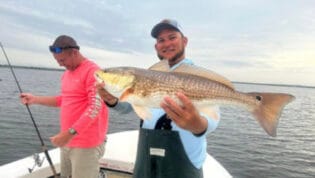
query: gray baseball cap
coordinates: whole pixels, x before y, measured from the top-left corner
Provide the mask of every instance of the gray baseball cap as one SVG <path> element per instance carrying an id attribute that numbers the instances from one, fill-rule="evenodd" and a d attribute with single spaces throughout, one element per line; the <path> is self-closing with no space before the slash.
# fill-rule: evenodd
<path id="1" fill-rule="evenodd" d="M 177 31 L 183 34 L 181 26 L 179 25 L 177 21 L 170 19 L 165 19 L 163 20 L 154 26 L 151 31 L 151 35 L 153 38 L 157 38 L 157 37 L 162 30 L 167 29 L 172 29 Z"/>

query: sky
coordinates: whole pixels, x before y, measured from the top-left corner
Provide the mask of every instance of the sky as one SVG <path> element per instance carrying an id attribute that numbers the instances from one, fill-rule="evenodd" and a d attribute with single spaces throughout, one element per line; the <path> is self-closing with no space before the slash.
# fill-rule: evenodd
<path id="1" fill-rule="evenodd" d="M 188 44 L 186 50 L 186 57 L 193 60 L 195 64 L 219 73 L 232 81 L 315 86 L 315 0 L 201 0 L 197 1 L 183 0 L 78 0 L 73 1 L 53 0 L 0 0 L 0 41 L 4 47 L 12 65 L 60 68 L 48 50 L 48 46 L 52 44 L 57 36 L 65 34 L 74 37 L 80 46 L 82 54 L 95 62 L 103 68 L 118 66 L 130 66 L 146 68 L 158 61 L 154 47 L 155 40 L 149 35 L 153 26 L 163 19 L 168 18 L 177 20 L 183 29 L 184 35 L 188 37 Z M 4 55 L 0 53 L 0 65 L 7 64 Z"/>

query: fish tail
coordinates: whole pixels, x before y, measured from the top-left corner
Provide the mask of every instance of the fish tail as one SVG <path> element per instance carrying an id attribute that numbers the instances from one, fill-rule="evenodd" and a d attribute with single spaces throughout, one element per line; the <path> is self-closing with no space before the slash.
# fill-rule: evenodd
<path id="1" fill-rule="evenodd" d="M 276 135 L 276 131 L 281 114 L 284 107 L 290 102 L 296 98 L 293 95 L 281 93 L 248 93 L 253 96 L 258 100 L 260 104 L 254 109 L 253 114 L 256 118 L 265 131 L 271 136 L 275 137 Z"/>

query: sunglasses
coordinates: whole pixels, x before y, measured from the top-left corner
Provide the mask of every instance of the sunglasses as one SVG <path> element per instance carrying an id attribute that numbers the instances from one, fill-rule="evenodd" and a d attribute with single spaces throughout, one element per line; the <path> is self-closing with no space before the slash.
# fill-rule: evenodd
<path id="1" fill-rule="evenodd" d="M 79 51 L 79 46 L 71 46 L 59 47 L 49 46 L 49 48 L 50 52 L 59 54 L 60 53 L 64 50 L 67 49 L 78 49 Z"/>

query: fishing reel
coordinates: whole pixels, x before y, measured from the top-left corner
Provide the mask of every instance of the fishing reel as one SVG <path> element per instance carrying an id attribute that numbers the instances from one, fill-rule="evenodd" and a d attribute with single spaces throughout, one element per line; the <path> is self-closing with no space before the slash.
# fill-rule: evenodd
<path id="1" fill-rule="evenodd" d="M 45 159 L 45 157 L 44 157 L 41 159 L 38 153 L 35 153 L 33 156 L 34 162 L 34 166 L 33 164 L 32 168 L 28 168 L 29 173 L 32 173 L 36 166 L 41 167 Z"/>

